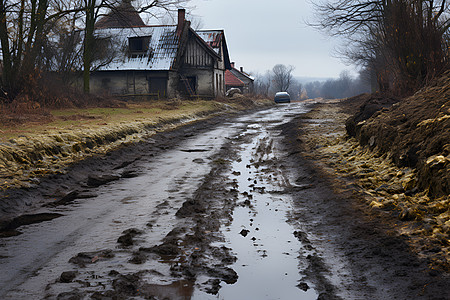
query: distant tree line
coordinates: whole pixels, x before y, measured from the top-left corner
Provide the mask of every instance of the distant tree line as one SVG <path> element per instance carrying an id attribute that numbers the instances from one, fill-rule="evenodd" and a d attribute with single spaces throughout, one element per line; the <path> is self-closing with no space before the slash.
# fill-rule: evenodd
<path id="1" fill-rule="evenodd" d="M 376 88 L 383 92 L 388 91 L 400 95 L 408 95 L 425 85 L 432 79 L 449 69 L 450 63 L 450 8 L 448 0 L 331 0 L 315 4 L 315 9 L 318 13 L 318 21 L 312 24 L 330 34 L 344 37 L 347 45 L 341 52 L 352 62 L 364 67 L 372 78 Z"/>
<path id="2" fill-rule="evenodd" d="M 292 73 L 295 68 L 292 66 L 288 66 L 281 64 L 276 64 L 271 70 L 267 70 L 264 74 L 255 74 L 254 93 L 266 97 L 272 97 L 277 92 L 288 92 L 293 100 L 299 100 L 303 92 L 303 88 L 302 84 L 297 81 L 294 77 Z"/>
<path id="3" fill-rule="evenodd" d="M 325 81 L 316 81 L 303 84 L 294 78 L 292 73 L 295 67 L 279 64 L 262 74 L 256 74 L 254 89 L 256 94 L 268 97 L 273 97 L 276 92 L 284 91 L 288 92 L 293 100 L 302 100 L 316 98 L 336 99 L 349 97 L 364 93 L 372 92 L 368 76 L 367 76 L 364 70 L 357 78 L 352 78 L 348 71 L 343 71 L 338 79 L 329 79 Z"/>
<path id="4" fill-rule="evenodd" d="M 314 98 L 337 99 L 350 97 L 364 93 L 368 93 L 371 92 L 370 83 L 365 80 L 361 75 L 356 78 L 352 78 L 348 71 L 343 71 L 338 79 L 331 79 L 324 81 L 320 82 L 318 81 L 306 83 L 304 86 L 307 98 L 313 99 Z"/>

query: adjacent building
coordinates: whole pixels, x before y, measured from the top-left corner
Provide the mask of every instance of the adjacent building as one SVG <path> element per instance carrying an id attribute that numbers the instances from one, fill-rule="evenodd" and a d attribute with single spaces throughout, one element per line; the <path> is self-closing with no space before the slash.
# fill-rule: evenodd
<path id="1" fill-rule="evenodd" d="M 244 72 L 243 67 L 239 70 L 235 68 L 235 64 L 233 61 L 231 64 L 231 68 L 225 72 L 225 84 L 227 92 L 232 88 L 236 88 L 240 89 L 243 94 L 252 94 L 254 91 L 254 78 L 248 73 Z"/>
<path id="2" fill-rule="evenodd" d="M 103 93 L 127 96 L 135 96 L 151 98 L 196 97 L 213 98 L 225 95 L 225 71 L 231 69 L 231 65 L 227 46 L 223 30 L 201 31 L 195 31 L 190 27 L 190 22 L 185 20 L 185 9 L 178 10 L 178 21 L 176 25 L 153 26 L 146 26 L 137 12 L 129 1 L 124 0 L 119 7 L 98 21 L 95 32 L 97 39 L 104 42 L 106 50 L 104 55 L 112 57 L 104 63 L 99 65 L 91 75 L 91 91 L 98 93 Z"/>

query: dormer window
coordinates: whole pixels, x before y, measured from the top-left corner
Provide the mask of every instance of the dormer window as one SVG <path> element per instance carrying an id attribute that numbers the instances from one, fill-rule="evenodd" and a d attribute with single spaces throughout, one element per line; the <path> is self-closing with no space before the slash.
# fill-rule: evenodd
<path id="1" fill-rule="evenodd" d="M 129 45 L 129 49 L 130 57 L 134 58 L 137 57 L 143 56 L 147 56 L 148 54 L 149 45 L 151 37 L 149 36 L 146 36 L 142 37 L 132 37 L 128 38 Z"/>

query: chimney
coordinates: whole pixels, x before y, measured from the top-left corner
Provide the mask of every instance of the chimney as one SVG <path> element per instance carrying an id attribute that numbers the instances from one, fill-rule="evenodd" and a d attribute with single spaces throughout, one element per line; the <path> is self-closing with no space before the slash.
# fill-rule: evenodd
<path id="1" fill-rule="evenodd" d="M 244 73 L 244 71 L 243 67 L 240 67 L 240 72 L 243 73 Z"/>
<path id="2" fill-rule="evenodd" d="M 178 15 L 177 32 L 177 36 L 180 37 L 182 31 L 184 26 L 185 21 L 185 17 L 186 13 L 185 9 L 178 9 Z"/>
<path id="3" fill-rule="evenodd" d="M 234 68 L 235 68 L 235 62 L 231 62 L 231 67 Z"/>

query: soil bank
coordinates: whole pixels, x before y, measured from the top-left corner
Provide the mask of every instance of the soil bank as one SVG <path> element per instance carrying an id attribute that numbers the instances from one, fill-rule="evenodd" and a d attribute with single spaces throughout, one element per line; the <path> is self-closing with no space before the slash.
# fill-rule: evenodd
<path id="1" fill-rule="evenodd" d="M 333 266 L 331 270 L 322 269 L 323 273 L 331 272 L 330 278 L 337 274 L 348 278 L 352 282 L 341 282 L 343 290 L 360 291 L 359 298 L 348 294 L 349 299 L 448 299 L 450 295 L 446 286 L 450 283 L 448 236 L 438 234 L 436 227 L 444 225 L 438 220 L 439 214 L 431 215 L 418 219 L 411 214 L 413 207 L 420 201 L 436 205 L 443 199 L 430 199 L 425 193 L 409 194 L 404 187 L 416 176 L 411 168 L 395 166 L 388 157 L 377 154 L 359 145 L 357 141 L 346 136 L 345 122 L 350 116 L 349 103 L 339 101 L 325 102 L 318 104 L 308 113 L 297 118 L 284 127 L 285 145 L 290 153 L 290 165 L 295 166 L 300 174 L 309 174 L 298 179 L 298 183 L 310 181 L 315 193 L 308 193 L 305 200 L 305 191 L 297 191 L 298 208 L 295 218 L 301 218 L 311 224 L 306 231 L 315 233 L 318 237 L 312 244 L 321 245 L 323 253 L 328 253 L 329 257 L 345 257 L 344 261 L 327 261 L 327 255 L 317 261 L 316 268 L 320 272 L 322 263 Z M 343 266 L 347 266 L 351 269 L 348 274 L 342 274 Z M 344 254 L 333 256 L 333 252 Z"/>

